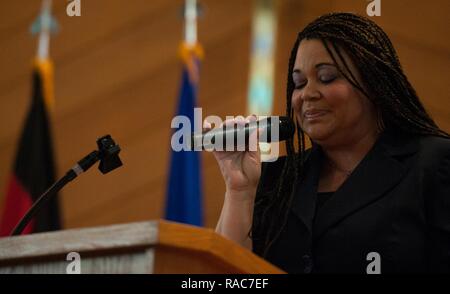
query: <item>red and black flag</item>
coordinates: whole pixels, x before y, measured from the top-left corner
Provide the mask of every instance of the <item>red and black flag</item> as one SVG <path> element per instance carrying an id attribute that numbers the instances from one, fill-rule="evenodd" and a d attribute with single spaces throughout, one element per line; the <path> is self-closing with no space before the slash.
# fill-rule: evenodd
<path id="1" fill-rule="evenodd" d="M 19 142 L 13 171 L 10 177 L 4 204 L 4 210 L 0 220 L 0 236 L 7 236 L 37 198 L 55 182 L 55 172 L 53 154 L 51 130 L 49 122 L 49 110 L 52 106 L 53 90 L 52 80 L 53 76 L 53 68 L 50 60 L 36 60 L 33 69 L 33 82 L 31 106 L 28 113 Z M 24 233 L 39 232 L 60 229 L 58 197 L 54 196 L 42 209 L 25 229 Z"/>

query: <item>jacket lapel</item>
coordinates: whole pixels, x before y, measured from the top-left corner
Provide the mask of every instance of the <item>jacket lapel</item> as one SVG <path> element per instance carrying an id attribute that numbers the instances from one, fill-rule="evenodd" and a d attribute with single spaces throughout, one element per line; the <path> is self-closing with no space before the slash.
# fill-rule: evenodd
<path id="1" fill-rule="evenodd" d="M 401 156 L 415 152 L 417 148 L 415 140 L 404 141 L 397 137 L 386 133 L 381 135 L 378 140 L 349 177 L 319 211 L 315 218 L 314 228 L 316 237 L 320 237 L 329 228 L 343 219 L 347 216 L 369 204 L 382 196 L 394 186 L 399 183 L 406 173 L 407 169 L 403 163 L 394 157 Z"/>
<path id="2" fill-rule="evenodd" d="M 329 228 L 357 210 L 381 197 L 403 178 L 407 170 L 406 166 L 395 157 L 400 157 L 417 152 L 417 141 L 412 138 L 407 139 L 387 133 L 383 133 L 368 153 L 349 177 L 319 211 L 316 217 L 315 212 L 318 182 L 323 155 L 321 149 L 318 145 L 313 145 L 305 164 L 305 177 L 294 186 L 294 197 L 292 210 L 302 221 L 311 233 L 314 221 L 314 235 L 318 237 L 324 233 Z"/>
<path id="3" fill-rule="evenodd" d="M 294 187 L 294 198 L 292 207 L 292 211 L 301 219 L 310 232 L 312 231 L 312 227 L 314 216 L 315 207 L 318 182 L 322 157 L 320 147 L 314 144 L 305 162 L 305 168 L 304 179 L 296 182 L 298 183 Z"/>

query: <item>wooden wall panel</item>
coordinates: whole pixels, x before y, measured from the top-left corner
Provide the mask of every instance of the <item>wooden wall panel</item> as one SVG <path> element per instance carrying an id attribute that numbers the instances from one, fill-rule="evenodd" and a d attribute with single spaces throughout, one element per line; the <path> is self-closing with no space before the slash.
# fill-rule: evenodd
<path id="1" fill-rule="evenodd" d="M 52 41 L 51 54 L 55 64 L 55 81 L 56 109 L 52 117 L 59 176 L 84 154 L 95 148 L 95 139 L 110 132 L 122 147 L 123 167 L 105 176 L 94 170 L 80 177 L 60 194 L 65 228 L 83 227 L 158 218 L 162 216 L 169 158 L 170 124 L 174 114 L 181 72 L 181 64 L 177 56 L 179 42 L 182 37 L 181 0 L 107 0 L 82 1 L 82 16 L 69 18 L 65 13 L 65 1 L 54 1 L 54 11 L 62 29 Z M 439 0 L 423 6 L 420 2 L 396 0 L 382 0 L 382 16 L 374 18 L 390 35 L 408 76 L 432 114 L 443 128 L 450 132 L 450 99 L 445 79 L 450 73 L 450 49 L 447 10 L 448 0 Z M 203 107 L 204 117 L 214 114 L 220 116 L 246 114 L 246 103 L 250 45 L 252 0 L 203 0 L 204 15 L 199 22 L 199 37 L 207 54 L 203 62 L 199 92 L 199 104 Z M 30 98 L 30 65 L 35 51 L 36 39 L 29 36 L 28 29 L 40 6 L 40 1 L 3 1 L 0 13 L 0 110 L 0 210 L 3 205 L 3 197 L 15 152 L 16 144 Z M 285 113 L 285 88 L 288 57 L 297 33 L 309 22 L 321 14 L 333 11 L 352 11 L 365 14 L 366 0 L 330 1 L 298 0 L 279 0 L 274 114 Z M 224 184 L 212 154 L 202 153 L 204 181 L 205 220 L 208 227 L 215 226 L 223 200 Z"/>

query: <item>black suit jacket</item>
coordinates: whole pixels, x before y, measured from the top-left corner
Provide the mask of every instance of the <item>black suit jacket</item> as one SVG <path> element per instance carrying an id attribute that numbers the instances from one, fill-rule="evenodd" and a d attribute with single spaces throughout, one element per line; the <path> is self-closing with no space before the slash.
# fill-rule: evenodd
<path id="1" fill-rule="evenodd" d="M 297 183 L 294 188 L 295 196 L 286 227 L 268 252 L 266 259 L 290 273 L 365 273 L 371 259 L 367 260 L 367 255 L 372 252 L 378 253 L 380 257 L 381 273 L 428 272 L 450 272 L 450 140 L 432 136 L 401 136 L 383 133 L 351 175 L 315 215 L 315 207 L 320 165 L 323 156 L 320 146 L 315 146 L 309 150 L 305 164 L 306 172 L 304 179 Z M 264 164 L 259 189 L 271 187 L 282 169 L 284 158 L 280 158 L 276 162 Z M 255 253 L 262 254 L 259 250 L 261 235 L 253 240 Z M 262 197 L 258 191 L 256 198 Z"/>

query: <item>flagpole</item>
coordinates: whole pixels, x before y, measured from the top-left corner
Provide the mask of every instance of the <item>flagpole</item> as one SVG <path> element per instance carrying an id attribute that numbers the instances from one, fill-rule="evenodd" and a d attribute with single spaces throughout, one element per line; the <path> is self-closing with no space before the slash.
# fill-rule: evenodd
<path id="1" fill-rule="evenodd" d="M 197 22 L 199 14 L 198 5 L 197 0 L 185 0 L 184 11 L 184 39 L 181 43 L 180 50 L 180 55 L 186 66 L 189 73 L 189 78 L 197 85 L 199 75 L 198 70 L 198 66 L 197 61 L 202 59 L 204 54 L 202 48 L 198 42 L 197 29 Z"/>
<path id="2" fill-rule="evenodd" d="M 44 0 L 42 3 L 42 8 L 41 12 L 42 20 L 40 35 L 39 36 L 38 51 L 37 55 L 39 59 L 47 59 L 49 55 L 50 30 L 50 21 L 51 7 L 52 1 L 50 0 Z"/>
<path id="3" fill-rule="evenodd" d="M 41 80 L 46 105 L 50 110 L 54 110 L 53 71 L 53 63 L 51 62 L 49 53 L 50 47 L 50 40 L 51 34 L 56 32 L 58 28 L 58 24 L 51 14 L 52 0 L 43 0 L 42 3 L 40 12 L 31 26 L 30 30 L 32 35 L 38 35 L 37 51 L 33 63 L 34 71 L 40 72 Z"/>
<path id="4" fill-rule="evenodd" d="M 195 0 L 186 0 L 185 5 L 185 10 L 184 14 L 185 18 L 185 42 L 188 47 L 193 48 L 197 43 L 197 16 L 198 18 L 197 9 L 197 1 Z"/>
<path id="5" fill-rule="evenodd" d="M 42 0 L 41 11 L 36 20 L 32 25 L 31 30 L 32 35 L 39 34 L 38 41 L 38 46 L 36 55 L 39 60 L 44 60 L 48 59 L 49 55 L 50 39 L 51 34 L 57 30 L 57 25 L 56 21 L 52 16 L 51 12 L 52 4 L 52 0 Z"/>

